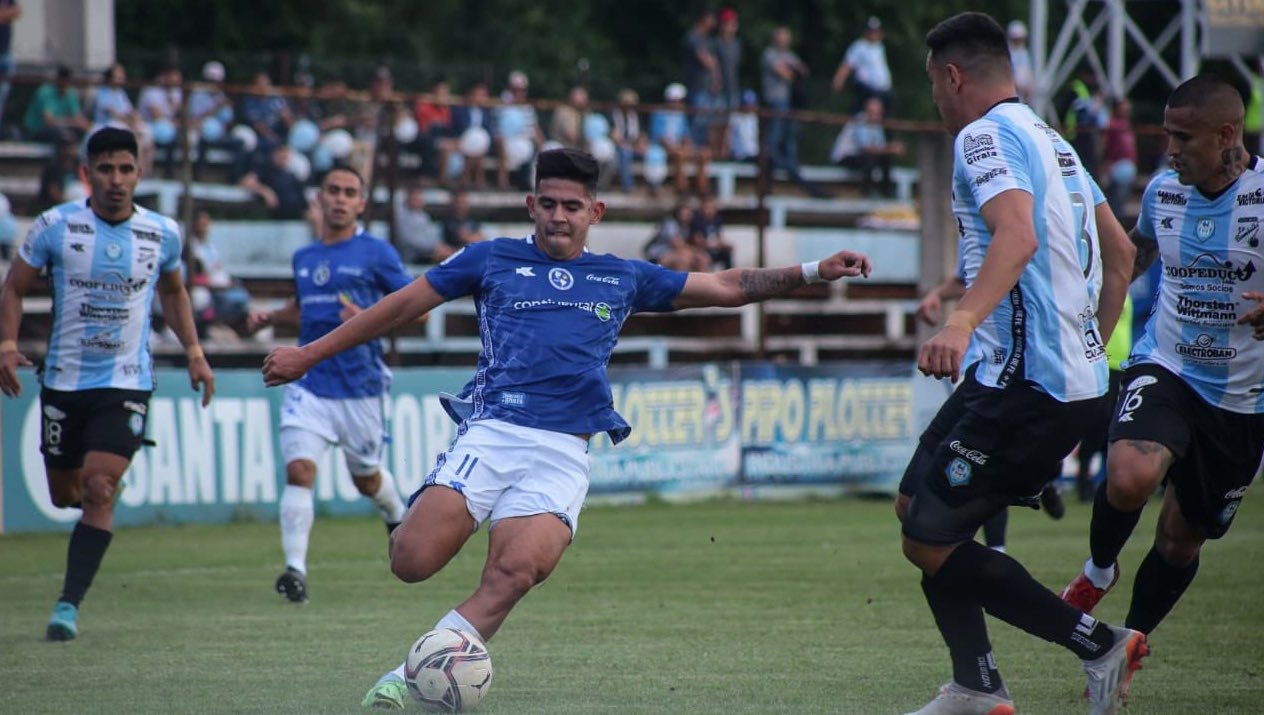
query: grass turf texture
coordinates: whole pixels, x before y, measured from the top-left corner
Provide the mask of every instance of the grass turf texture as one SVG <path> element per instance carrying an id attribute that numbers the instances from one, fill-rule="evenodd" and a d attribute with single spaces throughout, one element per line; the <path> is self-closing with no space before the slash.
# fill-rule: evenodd
<path id="1" fill-rule="evenodd" d="M 794 503 L 712 503 L 587 509 L 578 539 L 553 577 L 524 600 L 491 645 L 496 675 L 482 713 L 901 713 L 919 708 L 951 674 L 947 654 L 922 597 L 916 572 L 902 557 L 889 501 L 844 500 Z M 398 663 L 412 641 L 473 588 L 486 550 L 481 532 L 440 576 L 425 584 L 406 586 L 389 575 L 380 521 L 318 519 L 309 556 L 311 604 L 296 607 L 271 591 L 282 565 L 276 526 L 261 523 L 128 529 L 118 533 L 80 616 L 81 638 L 61 645 L 40 640 L 61 581 L 66 535 L 19 535 L 0 538 L 0 711 L 15 713 L 101 712 L 350 713 L 380 673 Z M 1257 713 L 1264 698 L 1264 597 L 1264 512 L 1248 499 L 1227 539 L 1208 545 L 1197 581 L 1153 639 L 1154 653 L 1134 682 L 1130 710 L 1135 713 Z M 1072 655 L 989 618 L 993 644 L 1008 686 L 1023 714 L 1086 712 L 1081 669 Z M 1089 507 L 1073 504 L 1061 523 L 1029 510 L 1012 510 L 1009 549 L 1055 591 L 1075 573 L 1086 553 Z M 1154 502 L 1123 556 L 1125 577 L 1099 608 L 1101 618 L 1122 622 L 1135 571 L 1151 541 L 1158 502 Z"/>

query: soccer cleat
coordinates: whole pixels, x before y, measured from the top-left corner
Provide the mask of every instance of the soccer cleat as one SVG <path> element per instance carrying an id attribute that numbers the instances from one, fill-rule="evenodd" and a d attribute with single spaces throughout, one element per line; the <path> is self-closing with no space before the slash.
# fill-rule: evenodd
<path id="1" fill-rule="evenodd" d="M 361 704 L 363 708 L 369 709 L 392 710 L 405 710 L 410 699 L 406 684 L 400 677 L 392 672 L 385 675 L 367 692 Z"/>
<path id="2" fill-rule="evenodd" d="M 68 641 L 77 637 L 77 606 L 63 601 L 58 601 L 55 606 L 46 630 L 46 639 L 50 641 Z"/>
<path id="3" fill-rule="evenodd" d="M 1121 570 L 1117 561 L 1113 566 L 1114 570 L 1114 575 L 1109 585 L 1104 589 L 1096 587 L 1093 583 L 1082 571 L 1062 591 L 1059 598 L 1085 613 L 1090 613 L 1107 593 L 1112 589 L 1119 579 Z"/>
<path id="4" fill-rule="evenodd" d="M 1040 505 L 1050 518 L 1055 520 L 1059 520 L 1063 518 L 1065 514 L 1065 504 L 1062 496 L 1054 484 L 1047 484 L 1041 492 L 1039 498 Z"/>
<path id="5" fill-rule="evenodd" d="M 1143 632 L 1111 626 L 1116 638 L 1114 646 L 1104 655 L 1091 661 L 1084 661 L 1083 665 L 1088 681 L 1088 694 L 1091 706 L 1090 715 L 1116 715 L 1127 695 L 1129 684 L 1135 672 L 1141 668 L 1141 659 L 1149 655 L 1149 647 Z"/>
<path id="6" fill-rule="evenodd" d="M 906 715 L 1014 715 L 1015 709 L 1006 689 L 1002 687 L 997 693 L 986 693 L 965 688 L 954 681 L 943 685 L 934 699 L 920 709 Z"/>
<path id="7" fill-rule="evenodd" d="M 287 566 L 286 571 L 279 576 L 275 585 L 275 590 L 286 597 L 290 601 L 296 603 L 306 603 L 308 598 L 305 574 L 292 567 Z"/>

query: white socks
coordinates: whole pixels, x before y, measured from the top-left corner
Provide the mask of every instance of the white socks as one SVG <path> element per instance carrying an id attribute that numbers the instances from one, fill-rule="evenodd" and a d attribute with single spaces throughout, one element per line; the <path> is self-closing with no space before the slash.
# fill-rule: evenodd
<path id="1" fill-rule="evenodd" d="M 398 492 L 395 481 L 390 472 L 384 469 L 380 469 L 380 486 L 376 494 L 372 495 L 372 500 L 378 508 L 387 524 L 397 524 L 402 521 L 405 511 L 405 506 Z"/>
<path id="2" fill-rule="evenodd" d="M 451 628 L 463 631 L 477 638 L 481 642 L 485 641 L 481 635 L 463 616 L 454 609 L 443 616 L 435 625 L 433 630 L 444 628 Z M 383 676 L 383 679 L 396 675 L 399 679 L 406 679 L 406 672 L 405 663 L 401 663 L 398 667 Z"/>
<path id="3" fill-rule="evenodd" d="M 280 520 L 282 545 L 287 566 L 306 574 L 306 558 L 310 532 L 314 518 L 313 493 L 310 488 L 287 484 L 284 488 L 280 501 Z"/>
<path id="4" fill-rule="evenodd" d="M 1105 589 L 1109 587 L 1115 575 L 1115 564 L 1104 568 L 1096 566 L 1090 557 L 1085 563 L 1084 574 L 1094 586 L 1100 589 Z"/>

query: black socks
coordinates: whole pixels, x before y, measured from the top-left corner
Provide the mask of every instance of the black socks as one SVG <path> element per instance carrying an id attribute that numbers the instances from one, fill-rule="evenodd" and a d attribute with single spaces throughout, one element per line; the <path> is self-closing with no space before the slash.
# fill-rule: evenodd
<path id="1" fill-rule="evenodd" d="M 1176 604 L 1196 575 L 1199 565 L 1197 556 L 1188 566 L 1178 567 L 1168 564 L 1153 546 L 1137 570 L 1130 609 L 1125 622 L 1126 627 L 1149 634 L 1154 630 Z"/>
<path id="2" fill-rule="evenodd" d="M 87 525 L 80 521 L 75 526 L 68 545 L 67 565 L 62 594 L 59 600 L 78 606 L 91 585 L 112 538 L 111 532 Z"/>
<path id="3" fill-rule="evenodd" d="M 1127 541 L 1140 519 L 1143 509 L 1139 509 L 1130 512 L 1117 509 L 1108 502 L 1106 485 L 1104 483 L 1096 492 L 1090 527 L 1090 554 L 1094 564 L 1102 568 L 1108 568 L 1114 564 Z"/>

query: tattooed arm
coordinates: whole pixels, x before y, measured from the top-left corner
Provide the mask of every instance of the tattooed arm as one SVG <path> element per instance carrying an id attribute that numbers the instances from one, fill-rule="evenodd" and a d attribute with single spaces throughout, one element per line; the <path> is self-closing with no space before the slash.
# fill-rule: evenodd
<path id="1" fill-rule="evenodd" d="M 1138 277 L 1146 272 L 1158 257 L 1159 249 L 1156 239 L 1142 235 L 1135 226 L 1128 234 L 1130 240 L 1136 248 L 1136 254 L 1134 259 L 1131 280 L 1135 281 Z"/>
<path id="2" fill-rule="evenodd" d="M 833 281 L 843 277 L 869 276 L 871 269 L 870 261 L 865 255 L 849 251 L 841 251 L 814 264 L 771 269 L 735 268 L 713 273 L 690 272 L 685 284 L 673 304 L 674 309 L 715 306 L 733 307 L 761 301 L 783 294 L 806 284 L 805 270 L 816 269 L 821 281 Z"/>

